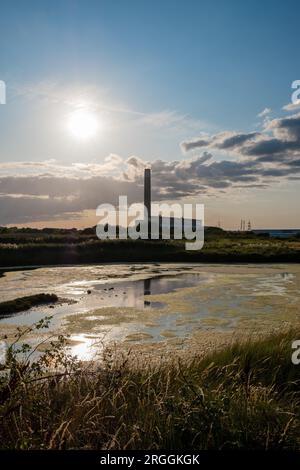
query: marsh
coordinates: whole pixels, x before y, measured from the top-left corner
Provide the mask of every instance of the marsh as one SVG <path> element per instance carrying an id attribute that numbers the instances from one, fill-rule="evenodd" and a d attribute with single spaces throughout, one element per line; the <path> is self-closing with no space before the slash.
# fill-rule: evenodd
<path id="1" fill-rule="evenodd" d="M 0 295 L 3 302 L 20 297 L 50 292 L 67 301 L 50 306 L 42 305 L 0 320 L 1 333 L 9 339 L 17 326 L 30 325 L 48 315 L 52 316 L 50 334 L 62 333 L 70 335 L 69 342 L 72 353 L 82 359 L 92 359 L 108 344 L 114 343 L 129 347 L 137 346 L 159 350 L 167 345 L 168 349 L 185 349 L 210 333 L 252 332 L 279 328 L 293 323 L 299 316 L 298 312 L 300 279 L 300 265 L 256 265 L 252 264 L 230 265 L 172 264 L 120 264 L 58 267 L 43 267 L 29 270 L 23 269 L 5 272 L 0 279 Z M 28 338 L 32 343 L 37 343 L 41 337 Z M 3 341 L 1 351 L 5 350 Z"/>

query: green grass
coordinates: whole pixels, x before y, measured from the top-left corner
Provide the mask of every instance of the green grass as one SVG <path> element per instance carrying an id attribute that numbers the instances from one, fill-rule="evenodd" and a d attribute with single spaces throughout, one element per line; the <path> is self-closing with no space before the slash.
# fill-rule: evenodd
<path id="1" fill-rule="evenodd" d="M 58 301 L 58 297 L 54 294 L 48 294 L 43 293 L 39 294 L 28 296 L 23 297 L 12 300 L 13 301 L 0 302 L 0 316 L 10 315 L 18 312 L 25 311 L 35 306 L 41 305 L 43 304 L 54 303 Z"/>
<path id="2" fill-rule="evenodd" d="M 163 240 L 152 241 L 138 240 L 105 240 L 91 239 L 87 241 L 79 241 L 72 243 L 62 243 L 58 241 L 54 243 L 49 243 L 44 241 L 27 243 L 20 242 L 12 244 L 2 243 L 0 238 L 0 266 L 37 266 L 42 265 L 117 262 L 211 262 L 229 263 L 242 262 L 300 262 L 300 240 L 281 240 L 258 237 L 239 237 L 227 235 L 223 237 L 216 237 L 208 236 L 205 240 L 203 249 L 196 251 L 185 251 L 185 240 L 173 240 L 169 241 Z"/>
<path id="3" fill-rule="evenodd" d="M 233 232 L 211 227 L 205 227 L 205 239 L 203 249 L 198 251 L 185 251 L 185 240 L 154 240 L 150 241 L 142 240 L 99 240 L 96 236 L 95 227 L 83 230 L 42 229 L 44 230 L 30 229 L 0 228 L 0 267 L 27 266 L 112 262 L 151 262 L 155 261 L 188 262 L 233 262 L 300 262 L 300 238 L 278 239 L 263 235 L 256 235 L 251 232 Z"/>
<path id="4" fill-rule="evenodd" d="M 2 449 L 186 449 L 194 450 L 207 449 L 300 449 L 300 386 L 300 367 L 291 363 L 292 342 L 300 337 L 300 328 L 274 334 L 265 338 L 234 343 L 219 351 L 210 353 L 203 358 L 195 357 L 182 361 L 177 360 L 152 364 L 137 367 L 126 355 L 116 358 L 111 351 L 106 351 L 103 364 L 99 366 L 74 368 L 70 374 L 42 380 L 28 365 L 14 363 L 10 381 L 0 392 L 0 440 Z"/>

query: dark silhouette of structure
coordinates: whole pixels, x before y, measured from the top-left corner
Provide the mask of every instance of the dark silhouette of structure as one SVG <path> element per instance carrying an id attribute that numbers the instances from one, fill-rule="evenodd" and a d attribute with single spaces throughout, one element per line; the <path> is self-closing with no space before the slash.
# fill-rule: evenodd
<path id="1" fill-rule="evenodd" d="M 152 221 L 151 220 L 151 169 L 147 167 L 144 171 L 144 204 L 148 212 L 148 222 Z"/>
<path id="2" fill-rule="evenodd" d="M 184 232 L 184 225 L 185 221 L 181 216 L 181 218 L 173 216 L 167 217 L 167 218 L 160 214 L 156 216 L 152 216 L 151 205 L 151 169 L 147 167 L 144 171 L 144 205 L 147 210 L 148 220 L 148 239 L 152 239 L 151 235 L 155 232 L 154 227 L 156 226 L 158 233 L 157 239 L 162 239 L 163 233 L 165 227 L 168 234 L 169 232 L 169 236 L 163 237 L 173 239 L 176 231 L 179 234 L 181 239 Z M 186 223 L 190 223 L 194 232 L 196 229 L 196 220 L 191 218 L 191 221 L 186 220 Z M 140 220 L 136 221 L 138 227 L 140 227 Z"/>

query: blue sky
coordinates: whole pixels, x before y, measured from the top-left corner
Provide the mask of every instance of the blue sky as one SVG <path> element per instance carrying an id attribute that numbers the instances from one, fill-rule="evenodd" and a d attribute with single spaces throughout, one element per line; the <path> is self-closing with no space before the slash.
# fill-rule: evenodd
<path id="1" fill-rule="evenodd" d="M 1 61 L 1 77 L 9 83 L 34 82 L 51 78 L 55 80 L 87 82 L 114 90 L 117 95 L 143 111 L 151 112 L 161 108 L 178 109 L 183 113 L 228 128 L 251 126 L 255 116 L 263 107 L 269 106 L 276 109 L 289 100 L 291 83 L 297 75 L 300 66 L 297 57 L 297 30 L 299 26 L 300 4 L 296 1 L 253 1 L 249 2 L 231 1 L 135 1 L 131 0 L 97 1 L 35 1 L 1 1 L 0 33 Z"/>
<path id="2" fill-rule="evenodd" d="M 297 41 L 298 37 L 300 5 L 297 1 L 169 1 L 100 0 L 74 1 L 13 1 L 1 1 L 0 30 L 0 79 L 5 81 L 7 86 L 7 106 L 0 106 L 0 163 L 57 160 L 61 166 L 81 162 L 103 164 L 108 155 L 116 154 L 125 159 L 134 156 L 150 161 L 159 159 L 171 162 L 187 158 L 180 146 L 180 142 L 193 140 L 203 133 L 215 134 L 222 131 L 249 132 L 256 130 L 263 120 L 256 115 L 266 108 L 271 108 L 270 119 L 287 115 L 281 108 L 290 102 L 292 81 L 300 77 Z M 94 111 L 100 114 L 104 125 L 102 134 L 84 145 L 80 145 L 65 132 L 64 123 L 82 94 L 91 100 Z M 215 160 L 237 158 L 231 151 L 220 153 L 219 147 L 212 150 Z M 287 191 L 286 201 L 293 198 L 297 190 L 296 183 L 290 182 Z M 252 193 L 253 201 L 248 214 L 253 215 L 257 201 Z M 276 196 L 271 193 L 274 189 L 271 184 L 266 199 L 272 201 Z M 225 207 L 220 209 L 211 208 L 215 220 Z M 236 221 L 240 209 L 232 209 Z M 293 225 L 291 221 L 283 221 L 284 225 Z M 190 156 L 198 156 L 196 149 Z M 219 207 L 219 199 L 214 206 Z M 233 218 L 228 216 L 232 225 Z"/>

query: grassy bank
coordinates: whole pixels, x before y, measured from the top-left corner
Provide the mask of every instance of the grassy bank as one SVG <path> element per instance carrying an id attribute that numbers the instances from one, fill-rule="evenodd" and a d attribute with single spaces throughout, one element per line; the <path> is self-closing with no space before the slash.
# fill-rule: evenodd
<path id="1" fill-rule="evenodd" d="M 19 298 L 13 300 L 4 302 L 0 302 L 0 316 L 10 315 L 16 313 L 27 310 L 35 306 L 52 303 L 58 302 L 58 297 L 54 294 L 48 294 L 42 293 L 38 294 Z"/>
<path id="2" fill-rule="evenodd" d="M 17 243 L 4 243 L 0 236 L 0 266 L 3 267 L 24 265 L 29 266 L 40 265 L 94 263 L 111 262 L 151 262 L 155 261 L 176 262 L 218 262 L 223 263 L 250 262 L 300 262 L 300 239 L 294 239 L 287 240 L 266 238 L 248 234 L 239 236 L 224 232 L 220 234 L 206 234 L 204 246 L 201 251 L 186 251 L 185 242 L 181 240 L 162 241 L 124 240 L 100 240 L 93 238 L 83 240 L 79 237 L 72 241 L 68 241 L 41 239 L 26 241 L 20 238 Z"/>
<path id="3" fill-rule="evenodd" d="M 3 385 L 0 395 L 0 440 L 2 449 L 92 449 L 219 449 L 228 448 L 255 449 L 300 449 L 300 386 L 300 367 L 291 363 L 291 343 L 300 337 L 300 329 L 274 334 L 266 338 L 246 341 L 233 344 L 220 351 L 208 354 L 204 358 L 192 357 L 183 363 L 178 360 L 141 367 L 132 367 L 129 355 L 116 361 L 108 350 L 100 368 L 69 367 L 69 374 L 43 380 L 34 367 L 11 361 L 12 372 L 9 385 Z"/>

